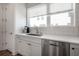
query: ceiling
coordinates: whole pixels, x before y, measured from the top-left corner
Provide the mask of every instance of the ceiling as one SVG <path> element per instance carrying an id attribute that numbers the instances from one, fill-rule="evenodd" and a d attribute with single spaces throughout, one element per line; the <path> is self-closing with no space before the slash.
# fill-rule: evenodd
<path id="1" fill-rule="evenodd" d="M 32 7 L 36 5 L 40 4 L 42 3 L 26 3 L 26 8 Z"/>

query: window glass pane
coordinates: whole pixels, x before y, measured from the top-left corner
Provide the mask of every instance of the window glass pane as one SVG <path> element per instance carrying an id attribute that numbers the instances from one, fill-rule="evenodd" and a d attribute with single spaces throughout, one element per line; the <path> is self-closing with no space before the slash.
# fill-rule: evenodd
<path id="1" fill-rule="evenodd" d="M 47 25 L 47 16 L 41 16 L 37 17 L 29 18 L 29 23 L 30 27 L 38 26 L 39 27 L 46 27 Z"/>
<path id="2" fill-rule="evenodd" d="M 56 26 L 67 25 L 65 26 L 70 25 L 71 25 L 71 18 L 69 14 L 69 12 L 65 12 L 67 13 L 62 13 L 51 15 L 50 14 L 51 20 L 50 18 L 51 23 L 50 21 L 51 25 L 52 26 Z"/>
<path id="3" fill-rule="evenodd" d="M 30 27 L 37 26 L 38 26 L 37 17 L 33 17 L 35 18 L 31 18 L 30 17 L 29 22 Z"/>

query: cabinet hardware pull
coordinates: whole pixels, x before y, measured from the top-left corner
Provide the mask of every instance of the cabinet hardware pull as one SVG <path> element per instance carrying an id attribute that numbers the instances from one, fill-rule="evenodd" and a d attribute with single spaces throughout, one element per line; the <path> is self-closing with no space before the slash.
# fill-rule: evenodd
<path id="1" fill-rule="evenodd" d="M 53 46 L 59 46 L 54 44 L 53 44 L 49 44 Z"/>
<path id="2" fill-rule="evenodd" d="M 31 45 L 29 42 L 28 45 Z"/>
<path id="3" fill-rule="evenodd" d="M 75 48 L 72 48 L 73 51 Z"/>

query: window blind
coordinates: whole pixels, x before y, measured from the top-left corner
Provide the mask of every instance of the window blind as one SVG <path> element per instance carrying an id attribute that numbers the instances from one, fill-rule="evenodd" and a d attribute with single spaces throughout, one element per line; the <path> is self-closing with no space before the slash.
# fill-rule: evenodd
<path id="1" fill-rule="evenodd" d="M 32 17 L 36 16 L 43 15 L 47 14 L 47 8 L 46 4 L 42 4 L 32 7 L 28 8 L 27 11 L 27 17 Z"/>
<path id="2" fill-rule="evenodd" d="M 65 11 L 74 9 L 73 8 L 73 4 L 71 3 L 51 3 L 49 6 L 49 13 L 53 13 Z"/>

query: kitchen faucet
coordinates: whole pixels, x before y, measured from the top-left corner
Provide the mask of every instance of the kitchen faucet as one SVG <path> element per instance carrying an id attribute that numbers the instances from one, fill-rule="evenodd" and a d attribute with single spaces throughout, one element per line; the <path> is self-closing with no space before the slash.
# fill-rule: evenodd
<path id="1" fill-rule="evenodd" d="M 39 27 L 35 27 L 36 31 L 36 35 L 37 34 L 43 35 L 42 34 L 40 30 Z"/>

